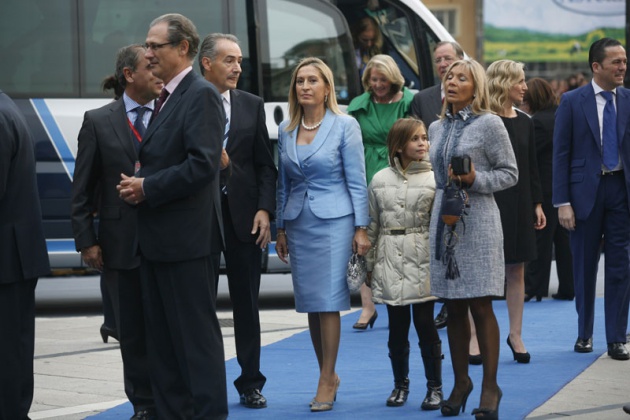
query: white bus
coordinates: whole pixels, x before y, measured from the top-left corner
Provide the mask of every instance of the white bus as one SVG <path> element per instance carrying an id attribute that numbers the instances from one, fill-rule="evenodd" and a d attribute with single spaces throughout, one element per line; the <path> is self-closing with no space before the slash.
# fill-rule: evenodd
<path id="1" fill-rule="evenodd" d="M 290 75 L 299 58 L 318 55 L 333 69 L 338 102 L 343 106 L 360 93 L 360 84 L 349 23 L 367 14 L 379 22 L 387 53 L 393 56 L 402 70 L 409 88 L 418 90 L 437 83 L 431 53 L 437 41 L 453 39 L 420 0 L 76 0 L 3 0 L 0 4 L 0 88 L 12 97 L 25 115 L 35 139 L 38 179 L 45 231 L 52 267 L 59 272 L 83 268 L 80 256 L 75 250 L 70 220 L 70 202 L 78 135 L 85 110 L 98 108 L 112 99 L 101 91 L 101 81 L 114 71 L 115 54 L 120 47 L 134 43 L 144 43 L 150 21 L 163 13 L 178 12 L 192 19 L 202 37 L 211 32 L 232 33 L 240 39 L 243 56 L 243 70 L 238 87 L 262 97 L 266 103 L 267 125 L 271 139 L 276 139 L 278 124 L 285 118 Z M 263 270 L 268 272 L 287 270 L 286 266 L 278 261 L 273 244 L 263 258 Z"/>

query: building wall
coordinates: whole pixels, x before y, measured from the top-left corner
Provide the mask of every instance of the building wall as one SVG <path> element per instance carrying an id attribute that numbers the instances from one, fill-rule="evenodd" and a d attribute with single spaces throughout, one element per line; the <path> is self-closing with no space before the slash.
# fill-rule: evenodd
<path id="1" fill-rule="evenodd" d="M 421 0 L 426 7 L 430 9 L 449 31 L 470 57 L 477 59 L 481 52 L 477 34 L 477 3 L 481 0 Z"/>

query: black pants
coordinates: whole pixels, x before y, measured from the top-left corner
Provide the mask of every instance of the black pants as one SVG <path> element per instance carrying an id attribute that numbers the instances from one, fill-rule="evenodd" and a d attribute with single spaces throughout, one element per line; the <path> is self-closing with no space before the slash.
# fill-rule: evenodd
<path id="1" fill-rule="evenodd" d="M 34 383 L 33 370 L 35 319 L 35 289 L 38 279 L 31 279 L 5 284 L 0 284 L 0 359 L 3 365 L 0 374 L 0 420 L 21 420 L 28 419 L 28 413 L 32 404 Z"/>

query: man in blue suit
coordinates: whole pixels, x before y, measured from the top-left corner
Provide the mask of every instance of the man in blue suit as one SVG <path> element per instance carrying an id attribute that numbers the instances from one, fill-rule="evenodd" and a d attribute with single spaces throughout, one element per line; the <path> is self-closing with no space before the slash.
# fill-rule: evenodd
<path id="1" fill-rule="evenodd" d="M 618 360 L 629 360 L 630 355 L 625 347 L 630 293 L 629 247 L 630 243 L 630 219 L 628 187 L 630 183 L 630 134 L 627 123 L 630 112 L 630 91 L 622 87 L 627 65 L 626 51 L 617 40 L 604 38 L 592 44 L 589 53 L 589 62 L 594 76 L 591 83 L 563 95 L 556 117 L 553 152 L 553 205 L 558 208 L 560 224 L 569 230 L 573 259 L 576 307 L 578 315 L 578 337 L 574 347 L 575 352 L 584 353 L 593 351 L 592 341 L 596 282 L 601 242 L 603 237 L 605 258 L 605 322 L 609 357 Z"/>

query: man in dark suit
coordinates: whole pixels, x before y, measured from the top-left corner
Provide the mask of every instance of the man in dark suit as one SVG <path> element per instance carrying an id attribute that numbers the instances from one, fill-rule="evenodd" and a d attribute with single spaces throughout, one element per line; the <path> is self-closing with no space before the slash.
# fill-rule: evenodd
<path id="1" fill-rule="evenodd" d="M 573 260 L 576 306 L 578 317 L 578 337 L 574 347 L 575 352 L 593 352 L 592 340 L 597 273 L 602 237 L 604 242 L 605 264 L 605 323 L 609 357 L 618 360 L 629 360 L 630 355 L 625 347 L 630 295 L 630 271 L 629 267 L 630 229 L 629 193 L 630 179 L 630 132 L 627 125 L 630 114 L 630 91 L 622 87 L 627 65 L 626 51 L 617 40 L 604 38 L 592 44 L 589 53 L 589 64 L 593 73 L 593 79 L 591 83 L 563 95 L 557 112 L 553 142 L 553 205 L 558 208 L 559 223 L 569 231 Z"/>
<path id="2" fill-rule="evenodd" d="M 260 372 L 260 352 L 261 346 L 258 298 L 260 285 L 262 249 L 270 242 L 270 219 L 275 209 L 275 189 L 277 174 L 267 129 L 263 102 L 261 98 L 236 89 L 241 70 L 242 54 L 236 36 L 216 33 L 207 36 L 200 47 L 199 62 L 202 75 L 217 87 L 223 98 L 223 104 L 228 120 L 224 142 L 224 148 L 230 164 L 222 172 L 230 172 L 224 178 L 221 202 L 225 240 L 224 256 L 227 270 L 228 284 L 233 310 L 237 359 L 241 367 L 241 375 L 233 382 L 240 396 L 240 403 L 250 408 L 264 408 L 268 404 L 261 392 L 267 378 Z M 214 278 L 218 287 L 219 277 L 217 271 Z"/>
<path id="3" fill-rule="evenodd" d="M 434 61 L 440 82 L 415 94 L 414 98 L 411 104 L 410 114 L 422 120 L 425 124 L 428 130 L 429 125 L 438 119 L 442 109 L 444 95 L 443 86 L 441 82 L 449 66 L 454 62 L 464 58 L 464 52 L 460 45 L 454 41 L 442 41 L 437 43 L 434 49 Z"/>
<path id="4" fill-rule="evenodd" d="M 7 95 L 0 91 L 0 266 L 1 270 L 0 283 L 0 358 L 2 365 L 0 376 L 0 419 L 27 419 L 32 402 L 34 385 L 33 370 L 35 320 L 35 289 L 38 278 L 50 272 L 47 250 L 43 230 L 35 170 L 35 158 L 32 138 L 22 114 Z"/>
<path id="5" fill-rule="evenodd" d="M 460 45 L 454 41 L 442 41 L 437 43 L 434 49 L 434 61 L 440 82 L 415 94 L 411 104 L 410 114 L 423 121 L 427 129 L 432 122 L 436 121 L 441 113 L 444 95 L 444 89 L 441 82 L 449 66 L 454 62 L 464 58 L 464 52 Z M 435 320 L 436 327 L 441 328 L 445 327 L 447 322 L 447 314 L 446 305 L 443 305 Z"/>
<path id="6" fill-rule="evenodd" d="M 214 269 L 211 259 L 214 238 L 218 236 L 221 214 L 215 212 L 220 199 L 218 182 L 225 118 L 220 96 L 214 86 L 192 71 L 191 64 L 198 51 L 199 39 L 195 26 L 188 18 L 178 14 L 166 14 L 152 21 L 146 40 L 147 56 L 151 64 L 153 74 L 163 80 L 165 86 L 156 105 L 156 111 L 143 139 L 139 155 L 139 169 L 135 177 L 123 176 L 118 188 L 122 199 L 138 206 L 138 236 L 141 259 L 141 279 L 146 301 L 148 348 L 151 375 L 158 417 L 168 419 L 225 419 L 228 414 L 225 364 L 222 336 L 216 312 L 216 290 L 210 286 L 214 279 Z"/>
<path id="7" fill-rule="evenodd" d="M 151 73 L 149 62 L 144 56 L 146 51 L 140 44 L 123 47 L 117 54 L 116 73 L 105 81 L 104 86 L 124 91 L 115 101 L 103 107 L 85 113 L 84 120 L 78 139 L 78 148 L 73 183 L 72 220 L 76 247 L 87 265 L 104 272 L 107 283 L 115 283 L 114 292 L 118 310 L 117 328 L 123 362 L 125 382 L 125 391 L 134 408 L 134 419 L 149 419 L 155 417 L 155 408 L 149 375 L 145 335 L 145 327 L 140 279 L 140 258 L 137 254 L 137 209 L 120 200 L 116 187 L 122 173 L 133 176 L 135 169 L 142 137 L 154 107 L 154 101 L 158 96 L 164 84 Z M 95 211 L 99 219 L 97 236 L 94 227 Z"/>

